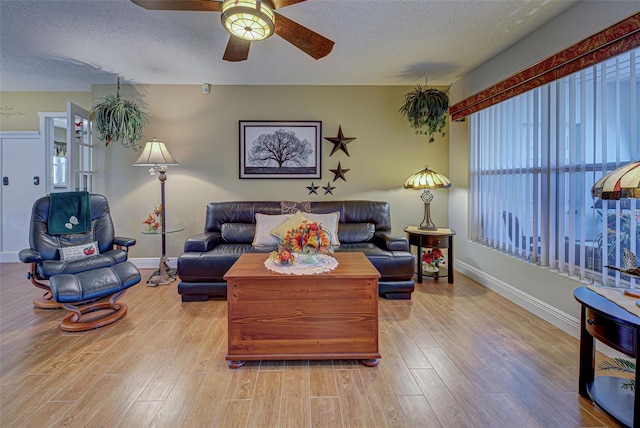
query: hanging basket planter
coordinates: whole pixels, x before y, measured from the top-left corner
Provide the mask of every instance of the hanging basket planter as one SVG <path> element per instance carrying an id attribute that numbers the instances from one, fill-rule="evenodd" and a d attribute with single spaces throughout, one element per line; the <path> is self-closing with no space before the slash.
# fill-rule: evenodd
<path id="1" fill-rule="evenodd" d="M 433 134 L 440 133 L 444 138 L 445 134 L 443 131 L 447 123 L 447 116 L 449 105 L 449 97 L 447 92 L 436 89 L 423 87 L 418 84 L 415 89 L 405 95 L 404 102 L 399 111 L 409 122 L 410 126 L 416 130 L 416 134 L 423 134 L 429 136 L 429 143 L 435 142 Z"/>
<path id="2" fill-rule="evenodd" d="M 93 106 L 91 112 L 95 117 L 96 130 L 101 141 L 105 142 L 106 147 L 111 141 L 118 142 L 124 147 L 137 151 L 141 146 L 141 142 L 143 139 L 142 129 L 148 120 L 149 112 L 143 108 L 138 102 L 121 98 L 120 95 L 120 82 L 118 77 L 117 93 L 115 95 L 111 94 L 99 99 L 97 103 Z"/>

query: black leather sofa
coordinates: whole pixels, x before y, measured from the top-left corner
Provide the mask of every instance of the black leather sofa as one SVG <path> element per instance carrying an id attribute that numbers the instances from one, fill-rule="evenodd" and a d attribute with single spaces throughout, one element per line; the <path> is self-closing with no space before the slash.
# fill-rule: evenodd
<path id="1" fill-rule="evenodd" d="M 178 258 L 177 271 L 179 278 L 178 291 L 184 302 L 207 300 L 209 296 L 226 297 L 226 281 L 222 278 L 240 255 L 246 252 L 270 252 L 276 247 L 252 246 L 256 227 L 256 213 L 275 215 L 291 213 L 300 208 L 302 212 L 319 213 L 340 212 L 337 233 L 340 245 L 334 248 L 334 252 L 349 251 L 363 252 L 380 273 L 379 294 L 388 299 L 410 299 L 414 288 L 413 276 L 415 268 L 415 257 L 410 253 L 408 240 L 403 236 L 391 235 L 390 208 L 388 202 L 362 201 L 326 201 L 297 203 L 272 201 L 257 202 L 247 201 L 209 203 L 206 208 L 205 232 L 190 237 L 185 242 L 183 254 Z"/>

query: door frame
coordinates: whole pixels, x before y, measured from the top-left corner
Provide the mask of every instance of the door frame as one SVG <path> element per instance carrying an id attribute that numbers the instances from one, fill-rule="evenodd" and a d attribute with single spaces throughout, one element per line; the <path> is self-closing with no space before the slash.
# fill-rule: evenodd
<path id="1" fill-rule="evenodd" d="M 53 167 L 50 160 L 53 156 L 53 148 L 48 142 L 53 141 L 52 129 L 48 125 L 48 119 L 67 119 L 67 112 L 39 112 L 38 114 L 40 122 L 41 138 L 42 145 L 45 155 L 46 192 L 48 194 L 55 191 L 52 181 Z M 70 186 L 69 177 L 67 177 L 67 186 Z M 69 171 L 69 165 L 66 170 Z"/>

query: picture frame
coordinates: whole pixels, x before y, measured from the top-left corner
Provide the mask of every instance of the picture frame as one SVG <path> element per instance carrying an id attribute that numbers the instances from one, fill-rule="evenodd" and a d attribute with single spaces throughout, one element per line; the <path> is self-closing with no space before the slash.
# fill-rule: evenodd
<path id="1" fill-rule="evenodd" d="M 322 121 L 239 121 L 240 163 L 239 179 L 298 179 L 321 178 L 321 147 Z"/>

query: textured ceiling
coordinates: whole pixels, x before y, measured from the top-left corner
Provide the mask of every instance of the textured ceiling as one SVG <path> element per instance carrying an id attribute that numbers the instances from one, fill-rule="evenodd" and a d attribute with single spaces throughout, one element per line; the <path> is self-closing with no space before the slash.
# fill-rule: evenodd
<path id="1" fill-rule="evenodd" d="M 432 85 L 449 85 L 571 6 L 573 0 L 311 0 L 280 9 L 279 13 L 335 41 L 333 51 L 326 57 L 316 61 L 277 36 L 252 44 L 248 61 L 232 63 L 221 60 L 229 36 L 220 23 L 220 14 L 213 12 L 147 11 L 126 0 L 0 0 L 0 91 L 88 91 L 91 84 L 114 84 L 116 74 L 129 83 L 166 84 L 270 84 L 333 85 L 412 85 L 423 81 L 426 72 Z"/>

